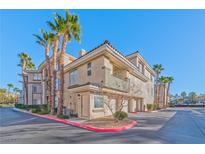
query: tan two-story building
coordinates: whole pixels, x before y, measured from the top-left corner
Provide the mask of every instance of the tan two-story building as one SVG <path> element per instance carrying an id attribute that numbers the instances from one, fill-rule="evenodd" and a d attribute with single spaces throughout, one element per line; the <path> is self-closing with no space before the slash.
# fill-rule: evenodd
<path id="1" fill-rule="evenodd" d="M 150 104 L 154 103 L 154 79 L 155 73 L 150 66 L 140 54 L 138 51 L 128 56 L 125 56 L 118 51 L 107 41 L 92 50 L 88 52 L 81 50 L 78 59 L 66 53 L 65 60 L 66 61 L 65 68 L 65 74 L 64 78 L 65 82 L 64 87 L 64 108 L 68 110 L 73 114 L 83 118 L 90 119 L 106 116 L 117 111 L 120 107 L 124 112 L 129 112 L 146 111 L 146 104 Z M 46 103 L 46 79 L 44 62 L 40 66 L 38 72 L 41 72 L 42 76 L 41 80 L 42 94 L 42 103 Z M 58 100 L 58 90 L 57 92 L 56 105 Z M 60 81 L 57 80 L 57 86 Z"/>

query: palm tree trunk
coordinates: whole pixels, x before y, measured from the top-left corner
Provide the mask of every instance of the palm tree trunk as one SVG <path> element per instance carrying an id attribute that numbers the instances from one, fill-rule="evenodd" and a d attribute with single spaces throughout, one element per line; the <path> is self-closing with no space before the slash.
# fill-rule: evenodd
<path id="1" fill-rule="evenodd" d="M 59 98 L 58 109 L 58 113 L 57 113 L 58 115 L 63 114 L 63 108 L 64 92 L 64 57 L 65 53 L 68 40 L 68 35 L 67 31 L 64 35 L 62 44 L 62 48 L 60 56 L 60 91 L 59 96 L 60 94 Z"/>
<path id="2" fill-rule="evenodd" d="M 50 65 L 49 54 L 50 46 L 48 45 L 47 44 L 45 53 L 46 61 L 46 68 L 47 80 L 46 85 L 47 83 L 47 87 L 48 101 L 47 99 L 48 103 L 47 101 L 49 107 L 51 108 L 51 103 L 52 105 L 51 101 L 52 103 L 51 92 L 51 72 Z"/>
<path id="3" fill-rule="evenodd" d="M 25 65 L 27 64 L 23 63 L 22 66 L 22 75 L 24 90 L 24 95 L 25 93 L 24 102 L 27 106 L 28 104 L 28 91 L 27 88 L 28 90 L 27 86 L 27 82 L 25 78 L 25 68 L 26 66 Z"/>
<path id="4" fill-rule="evenodd" d="M 158 101 L 157 95 L 158 97 L 158 77 L 159 79 L 158 75 L 157 75 L 155 83 L 155 103 L 158 104 L 157 100 Z"/>
<path id="5" fill-rule="evenodd" d="M 166 106 L 166 100 L 165 102 L 166 96 L 165 98 L 166 92 L 166 84 L 164 82 L 163 94 L 164 92 L 163 97 L 163 108 L 167 107 Z"/>
<path id="6" fill-rule="evenodd" d="M 56 90 L 56 77 L 57 79 L 56 75 L 57 77 L 56 72 L 57 74 L 56 68 L 56 64 L 57 54 L 58 48 L 60 37 L 59 33 L 58 35 L 57 33 L 57 37 L 55 41 L 54 41 L 53 56 L 53 74 L 52 89 L 52 101 L 51 110 L 51 114 L 54 114 L 55 106 Z"/>
<path id="7" fill-rule="evenodd" d="M 161 86 L 159 83 L 157 87 L 158 88 L 157 101 L 157 102 L 160 107 L 160 98 Z"/>
<path id="8" fill-rule="evenodd" d="M 168 98 L 170 86 L 170 83 L 168 83 L 168 85 L 166 95 L 166 108 L 168 105 Z"/>

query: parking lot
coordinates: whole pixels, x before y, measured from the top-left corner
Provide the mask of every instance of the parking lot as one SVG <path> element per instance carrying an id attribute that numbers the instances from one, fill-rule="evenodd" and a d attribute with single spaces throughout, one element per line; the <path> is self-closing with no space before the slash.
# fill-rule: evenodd
<path id="1" fill-rule="evenodd" d="M 117 143 L 127 143 L 131 144 L 142 143 L 205 143 L 205 110 L 202 108 L 173 108 L 165 110 L 159 112 L 155 112 L 147 113 L 145 112 L 137 114 L 129 114 L 130 118 L 138 121 L 138 125 L 131 129 L 122 132 L 114 133 L 98 133 L 89 131 L 68 125 L 63 124 L 48 120 L 37 117 L 24 113 L 12 110 L 12 108 L 0 108 L 0 143 L 32 143 L 36 144 L 51 143 L 67 143 L 71 144 L 82 143 L 91 143 L 95 144 L 100 143 L 108 144 Z"/>

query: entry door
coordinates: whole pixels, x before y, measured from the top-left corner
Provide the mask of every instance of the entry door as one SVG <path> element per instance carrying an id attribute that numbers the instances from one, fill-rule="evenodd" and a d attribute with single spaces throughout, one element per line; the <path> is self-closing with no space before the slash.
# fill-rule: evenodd
<path id="1" fill-rule="evenodd" d="M 141 110 L 142 112 L 142 108 L 141 99 L 137 99 L 136 102 L 136 111 L 140 112 Z"/>
<path id="2" fill-rule="evenodd" d="M 81 98 L 81 109 L 82 117 L 88 117 L 89 115 L 89 100 L 88 95 L 82 95 Z"/>

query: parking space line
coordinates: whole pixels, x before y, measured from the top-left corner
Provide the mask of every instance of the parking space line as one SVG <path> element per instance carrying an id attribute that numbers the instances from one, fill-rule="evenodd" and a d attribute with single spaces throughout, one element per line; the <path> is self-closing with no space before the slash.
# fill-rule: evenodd
<path id="1" fill-rule="evenodd" d="M 7 125 L 16 124 L 28 121 L 30 121 L 38 118 L 35 117 L 33 118 L 27 119 L 13 122 L 7 124 Z"/>

